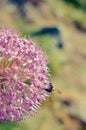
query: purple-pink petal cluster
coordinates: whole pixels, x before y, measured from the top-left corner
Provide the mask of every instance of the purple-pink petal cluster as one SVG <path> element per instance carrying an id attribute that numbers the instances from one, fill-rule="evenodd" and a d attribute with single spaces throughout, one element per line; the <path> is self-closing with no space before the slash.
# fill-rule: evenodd
<path id="1" fill-rule="evenodd" d="M 49 76 L 49 71 L 47 65 L 48 61 L 44 54 L 42 50 L 35 45 L 32 40 L 27 40 L 19 37 L 19 35 L 13 30 L 3 28 L 5 29 L 0 29 L 0 122 L 3 121 L 9 121 L 7 120 L 14 121 L 18 121 L 23 119 L 28 115 L 33 115 L 40 107 L 42 100 L 46 100 L 47 96 L 49 95 L 47 91 L 44 90 L 47 89 L 48 89 L 50 83 Z"/>

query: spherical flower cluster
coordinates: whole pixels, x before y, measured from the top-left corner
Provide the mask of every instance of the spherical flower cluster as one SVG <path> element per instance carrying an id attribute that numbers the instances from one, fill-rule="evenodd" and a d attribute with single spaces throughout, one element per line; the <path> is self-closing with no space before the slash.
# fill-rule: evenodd
<path id="1" fill-rule="evenodd" d="M 7 29 L 3 28 L 5 29 L 0 29 L 0 122 L 5 121 L 19 121 L 23 119 L 28 115 L 33 115 L 40 107 L 42 101 L 47 99 L 47 96 L 49 96 L 49 92 L 47 91 L 50 83 L 49 76 L 49 71 L 47 65 L 48 61 L 44 54 L 42 50 L 34 45 L 34 44 L 32 40 L 27 40 L 19 37 L 19 35 L 14 31 L 10 29 Z"/>

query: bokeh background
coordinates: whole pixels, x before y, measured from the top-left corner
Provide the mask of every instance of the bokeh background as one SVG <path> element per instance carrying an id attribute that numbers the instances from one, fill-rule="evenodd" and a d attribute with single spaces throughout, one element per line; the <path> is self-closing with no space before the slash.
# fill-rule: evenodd
<path id="1" fill-rule="evenodd" d="M 20 31 L 23 37 L 30 38 L 44 50 L 47 55 L 49 59 L 49 67 L 51 71 L 51 78 L 53 85 L 55 89 L 47 102 L 43 102 L 41 110 L 33 117 L 29 117 L 21 122 L 15 123 L 0 124 L 0 130 L 56 130 L 86 130 L 86 0 L 0 0 L 0 26 L 5 26 L 13 28 Z"/>

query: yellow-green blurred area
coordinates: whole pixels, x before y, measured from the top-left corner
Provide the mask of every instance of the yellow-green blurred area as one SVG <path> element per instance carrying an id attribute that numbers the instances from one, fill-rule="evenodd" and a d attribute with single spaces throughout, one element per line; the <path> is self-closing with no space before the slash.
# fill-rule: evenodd
<path id="1" fill-rule="evenodd" d="M 12 123 L 4 124 L 0 125 L 0 130 L 56 130 L 86 130 L 86 0 L 26 0 L 20 0 L 19 4 L 18 2 L 19 0 L 0 0 L 0 26 L 7 26 L 18 30 L 22 32 L 22 36 L 27 38 L 31 37 L 35 43 L 37 43 L 44 51 L 47 55 L 49 59 L 49 65 L 51 72 L 51 77 L 52 83 L 55 88 L 48 101 L 44 102 L 43 101 L 42 107 L 36 115 L 32 117 L 28 117 L 28 118 L 16 124 L 17 123 Z M 37 32 L 39 32 L 43 29 L 47 27 L 57 29 L 58 33 L 54 36 L 53 32 L 44 33 L 39 35 Z M 21 4 L 22 1 L 23 1 L 23 4 Z M 37 35 L 32 35 L 35 34 Z"/>

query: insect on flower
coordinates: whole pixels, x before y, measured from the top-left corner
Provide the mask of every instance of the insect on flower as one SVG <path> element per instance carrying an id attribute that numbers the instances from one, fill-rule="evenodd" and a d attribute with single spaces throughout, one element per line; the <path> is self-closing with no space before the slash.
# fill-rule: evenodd
<path id="1" fill-rule="evenodd" d="M 44 89 L 45 91 L 49 93 L 54 92 L 52 91 L 57 90 L 55 92 L 59 93 L 59 94 L 63 93 L 58 89 L 54 89 L 56 88 L 52 85 L 51 81 L 49 84 L 49 87 Z"/>
<path id="2" fill-rule="evenodd" d="M 45 91 L 49 93 L 53 92 L 54 88 L 54 87 L 50 81 L 49 86 L 48 88 L 45 88 Z"/>

